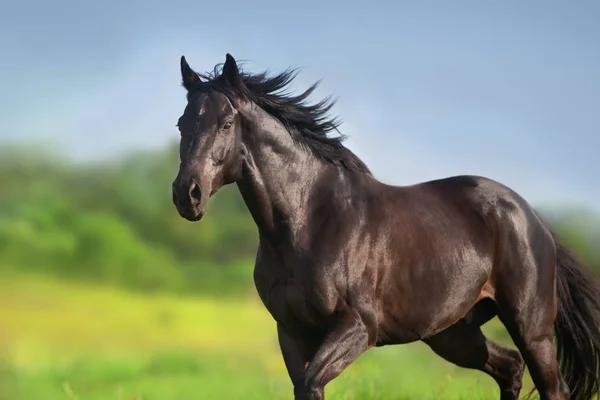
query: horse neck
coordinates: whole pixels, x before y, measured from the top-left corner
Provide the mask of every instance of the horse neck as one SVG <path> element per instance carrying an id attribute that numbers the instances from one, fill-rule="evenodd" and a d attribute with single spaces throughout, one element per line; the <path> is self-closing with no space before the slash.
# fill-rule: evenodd
<path id="1" fill-rule="evenodd" d="M 328 184 L 332 185 L 331 176 L 339 173 L 338 168 L 319 159 L 315 155 L 296 144 L 284 126 L 261 110 L 259 115 L 251 119 L 248 125 L 254 129 L 249 129 L 248 137 L 243 139 L 246 155 L 244 163 L 243 178 L 237 183 L 240 191 L 262 235 L 268 238 L 275 245 L 285 239 L 293 239 L 301 228 L 307 222 L 309 201 L 316 190 L 322 190 L 320 183 L 324 181 L 324 176 L 328 177 Z"/>

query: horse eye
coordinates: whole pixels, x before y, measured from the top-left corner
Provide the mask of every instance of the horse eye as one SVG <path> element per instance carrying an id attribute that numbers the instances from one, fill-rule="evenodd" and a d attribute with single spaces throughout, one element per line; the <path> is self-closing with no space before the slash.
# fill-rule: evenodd
<path id="1" fill-rule="evenodd" d="M 222 129 L 225 130 L 227 130 L 231 128 L 232 124 L 232 123 L 233 122 L 229 121 L 225 123 Z"/>

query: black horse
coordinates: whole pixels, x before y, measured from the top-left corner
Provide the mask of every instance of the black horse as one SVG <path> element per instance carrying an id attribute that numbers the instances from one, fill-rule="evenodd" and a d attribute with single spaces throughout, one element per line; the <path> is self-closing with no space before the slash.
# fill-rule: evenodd
<path id="1" fill-rule="evenodd" d="M 201 219 L 209 199 L 221 186 L 235 182 L 257 225 L 260 239 L 254 274 L 256 287 L 262 301 L 277 323 L 278 339 L 296 399 L 324 399 L 324 387 L 370 347 L 424 341 L 441 357 L 461 367 L 481 370 L 496 379 L 503 399 L 518 399 L 526 364 L 541 398 L 588 400 L 599 392 L 600 323 L 599 293 L 593 280 L 561 244 L 533 208 L 514 191 L 492 180 L 475 176 L 459 176 L 402 187 L 381 184 L 358 157 L 342 145 L 342 135 L 330 135 L 340 123 L 327 115 L 334 102 L 327 99 L 314 105 L 305 102 L 315 85 L 296 97 L 282 92 L 296 75 L 292 69 L 276 76 L 242 73 L 229 53 L 223 66 L 207 74 L 197 74 L 181 57 L 181 71 L 188 102 L 178 124 L 181 133 L 179 173 L 173 184 L 173 201 L 182 217 L 193 222 Z M 498 314 L 519 351 L 506 348 L 485 338 L 479 327 Z M 556 335 L 557 353 L 552 341 Z"/>

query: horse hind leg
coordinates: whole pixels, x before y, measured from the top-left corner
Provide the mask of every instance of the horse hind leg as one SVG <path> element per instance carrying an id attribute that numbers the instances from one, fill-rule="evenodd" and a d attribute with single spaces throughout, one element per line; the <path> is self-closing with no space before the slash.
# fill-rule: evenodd
<path id="1" fill-rule="evenodd" d="M 554 323 L 557 313 L 554 277 L 554 271 L 551 267 L 554 262 L 552 252 L 534 257 L 518 257 L 522 262 L 501 265 L 503 268 L 498 275 L 496 290 L 496 299 L 499 310 L 499 317 L 523 356 L 541 400 L 565 400 L 570 398 L 560 372 L 554 345 Z"/>
<path id="2" fill-rule="evenodd" d="M 524 361 L 519 352 L 500 345 L 486 338 L 482 332 L 478 324 L 460 321 L 445 330 L 423 341 L 437 354 L 448 361 L 460 367 L 479 370 L 491 376 L 499 386 L 501 400 L 517 400 L 522 386 L 522 379 L 525 367 Z"/>
<path id="3" fill-rule="evenodd" d="M 532 379 L 539 393 L 542 400 L 564 400 L 569 398 L 565 392 L 565 385 L 561 378 L 553 341 L 553 323 L 549 321 L 550 307 L 540 307 L 534 312 L 522 312 L 521 310 L 502 313 L 500 317 L 516 345 L 522 353 L 529 370 Z"/>
<path id="4" fill-rule="evenodd" d="M 518 400 L 522 385 L 525 364 L 519 352 L 500 345 L 486 338 L 480 327 L 496 316 L 497 310 L 494 300 L 484 299 L 479 301 L 463 319 L 441 332 L 423 341 L 437 354 L 448 361 L 460 367 L 478 370 L 484 372 L 493 378 L 499 386 L 501 400 Z"/>

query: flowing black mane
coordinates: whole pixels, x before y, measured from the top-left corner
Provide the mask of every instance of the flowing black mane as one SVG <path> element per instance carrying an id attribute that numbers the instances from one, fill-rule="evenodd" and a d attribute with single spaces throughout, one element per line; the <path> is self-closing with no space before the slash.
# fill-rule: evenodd
<path id="1" fill-rule="evenodd" d="M 215 89 L 221 91 L 233 100 L 239 95 L 253 102 L 284 124 L 296 142 L 306 147 L 321 159 L 354 171 L 370 174 L 369 168 L 353 153 L 342 144 L 346 137 L 339 132 L 338 128 L 341 122 L 338 118 L 329 116 L 329 112 L 336 102 L 329 97 L 315 104 L 307 104 L 306 100 L 317 87 L 319 82 L 312 85 L 302 94 L 295 96 L 283 91 L 293 80 L 297 74 L 296 69 L 289 69 L 275 76 L 268 76 L 266 72 L 255 74 L 251 74 L 240 70 L 240 78 L 244 85 L 239 88 L 233 88 L 222 75 L 222 64 L 218 64 L 211 73 L 199 74 L 201 80 L 188 95 L 194 92 Z M 334 136 L 328 135 L 334 131 L 338 133 Z"/>

